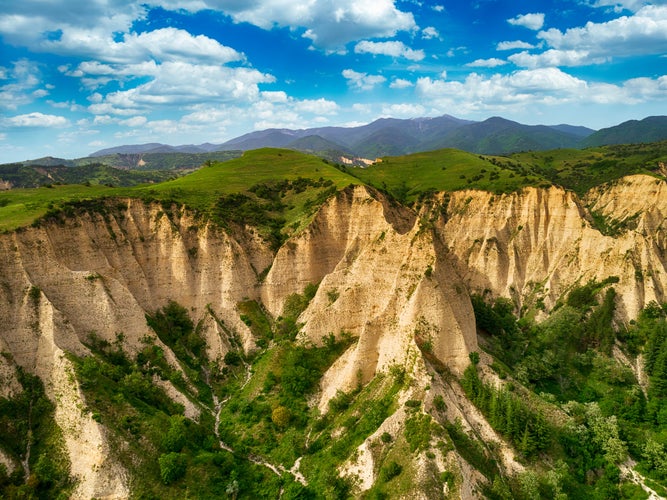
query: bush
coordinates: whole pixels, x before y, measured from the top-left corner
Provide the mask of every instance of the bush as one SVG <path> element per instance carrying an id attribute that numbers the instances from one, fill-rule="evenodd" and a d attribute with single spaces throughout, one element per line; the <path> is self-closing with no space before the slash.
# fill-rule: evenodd
<path id="1" fill-rule="evenodd" d="M 388 462 L 388 464 L 381 468 L 379 475 L 379 482 L 388 482 L 395 477 L 401 474 L 402 470 L 401 465 L 394 461 Z"/>
<path id="2" fill-rule="evenodd" d="M 273 423 L 278 427 L 282 429 L 286 428 L 289 424 L 291 419 L 291 413 L 288 408 L 282 406 L 278 406 L 272 411 L 271 418 Z"/>
<path id="3" fill-rule="evenodd" d="M 165 485 L 171 484 L 185 475 L 187 464 L 185 455 L 175 452 L 171 452 L 166 454 L 162 454 L 158 459 L 160 470 L 160 476 Z"/>

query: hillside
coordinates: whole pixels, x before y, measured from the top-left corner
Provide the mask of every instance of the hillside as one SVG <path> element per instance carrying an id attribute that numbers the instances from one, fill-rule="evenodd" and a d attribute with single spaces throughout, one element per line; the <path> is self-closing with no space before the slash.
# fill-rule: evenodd
<path id="1" fill-rule="evenodd" d="M 602 129 L 592 134 L 582 141 L 582 147 L 598 146 L 620 144 L 648 143 L 667 140 L 667 116 L 653 116 L 638 120 L 631 120 L 612 127 Z"/>
<path id="2" fill-rule="evenodd" d="M 292 150 L 259 149 L 160 184 L 133 187 L 69 186 L 0 192 L 0 315 L 4 320 L 0 329 L 0 494 L 5 497 L 135 498 L 481 498 L 646 498 L 666 495 L 667 326 L 666 189 L 659 165 L 664 144 L 568 151 L 504 158 L 448 149 L 384 159 L 368 168 L 345 168 Z M 552 177 L 574 183 L 578 171 L 591 188 L 553 186 Z M 591 157 L 614 163 L 607 170 Z"/>
<path id="3" fill-rule="evenodd" d="M 581 136 L 546 126 L 527 126 L 498 117 L 493 117 L 481 122 L 462 126 L 425 145 L 425 149 L 434 149 L 446 147 L 461 149 L 473 153 L 502 155 L 519 151 L 542 150 L 548 150 L 566 147 L 575 147 L 580 140 Z"/>
<path id="4" fill-rule="evenodd" d="M 53 184 L 98 184 L 120 186 L 131 186 L 165 181 L 175 176 L 175 172 L 163 171 L 132 171 L 119 169 L 100 164 L 91 164 L 80 166 L 65 166 L 61 165 L 53 166 L 10 164 L 0 165 L 0 181 L 5 182 L 8 188 L 28 188 L 44 186 L 49 186 Z"/>

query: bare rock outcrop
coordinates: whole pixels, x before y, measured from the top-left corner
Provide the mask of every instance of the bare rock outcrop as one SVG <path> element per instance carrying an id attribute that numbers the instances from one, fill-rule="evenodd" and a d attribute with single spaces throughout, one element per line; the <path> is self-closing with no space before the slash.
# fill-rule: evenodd
<path id="1" fill-rule="evenodd" d="M 618 317 L 623 321 L 633 318 L 650 301 L 664 302 L 667 283 L 665 224 L 667 202 L 665 182 L 649 176 L 638 175 L 625 178 L 605 187 L 594 189 L 582 200 L 573 193 L 557 187 L 544 189 L 528 188 L 521 192 L 501 195 L 478 191 L 451 192 L 445 220 L 441 218 L 438 229 L 456 262 L 456 267 L 472 290 L 482 291 L 487 289 L 499 296 L 512 297 L 520 305 L 531 299 L 542 299 L 547 307 L 552 307 L 560 297 L 574 285 L 584 284 L 591 279 L 601 280 L 613 276 L 618 277 Z"/>

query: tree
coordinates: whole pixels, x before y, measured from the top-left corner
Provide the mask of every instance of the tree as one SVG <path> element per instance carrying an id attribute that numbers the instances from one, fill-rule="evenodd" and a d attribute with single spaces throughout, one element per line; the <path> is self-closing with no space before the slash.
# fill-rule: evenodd
<path id="1" fill-rule="evenodd" d="M 174 415 L 170 417 L 170 425 L 163 439 L 162 444 L 166 451 L 171 452 L 180 452 L 186 443 L 186 429 L 184 416 L 178 415 Z"/>
<path id="2" fill-rule="evenodd" d="M 185 475 L 187 465 L 185 455 L 175 452 L 171 452 L 166 454 L 162 454 L 158 459 L 161 478 L 165 485 L 171 484 Z"/>

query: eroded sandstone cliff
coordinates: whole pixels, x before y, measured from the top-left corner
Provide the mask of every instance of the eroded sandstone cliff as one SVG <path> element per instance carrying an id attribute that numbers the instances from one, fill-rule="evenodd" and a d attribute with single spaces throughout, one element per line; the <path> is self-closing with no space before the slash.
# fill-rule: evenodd
<path id="1" fill-rule="evenodd" d="M 649 300 L 665 301 L 666 274 L 664 216 L 667 212 L 664 181 L 637 175 L 591 192 L 582 200 L 560 188 L 530 189 L 502 196 L 473 190 L 442 195 L 436 204 L 417 212 L 391 203 L 382 194 L 364 187 L 349 187 L 324 204 L 304 231 L 288 240 L 275 255 L 251 230 L 226 233 L 179 208 L 166 209 L 132 199 L 111 205 L 103 213 L 85 212 L 68 219 L 0 236 L 0 350 L 12 356 L 0 359 L 3 396 L 18 390 L 9 364 L 15 363 L 42 378 L 56 407 L 56 422 L 63 429 L 73 474 L 80 479 L 74 497 L 124 498 L 128 492 L 128 473 L 110 458 L 103 428 L 85 411 L 86 405 L 65 353 L 87 354 L 85 343 L 91 333 L 112 342 L 122 333 L 123 347 L 130 354 L 138 352 L 144 335 L 155 337 L 146 324 L 145 315 L 173 300 L 188 308 L 195 321 L 202 321 L 209 359 L 222 358 L 229 348 L 228 330 L 238 333 L 246 350 L 254 348 L 252 333 L 241 319 L 236 305 L 247 299 L 260 301 L 274 318 L 281 314 L 288 295 L 302 292 L 307 284 L 320 284 L 315 296 L 301 316 L 301 340 L 318 344 L 324 335 L 350 332 L 359 341 L 331 366 L 321 382 L 320 409 L 340 390 L 346 390 L 395 364 L 408 365 L 420 357 L 419 345 L 426 345 L 438 359 L 459 374 L 467 365 L 469 352 L 477 350 L 474 319 L 467 289 L 513 297 L 521 307 L 542 303 L 549 309 L 571 287 L 594 278 L 618 277 L 618 320 L 631 319 Z M 601 220 L 613 225 L 617 234 L 607 236 L 598 229 Z M 164 346 L 170 362 L 177 367 L 173 354 Z"/>

